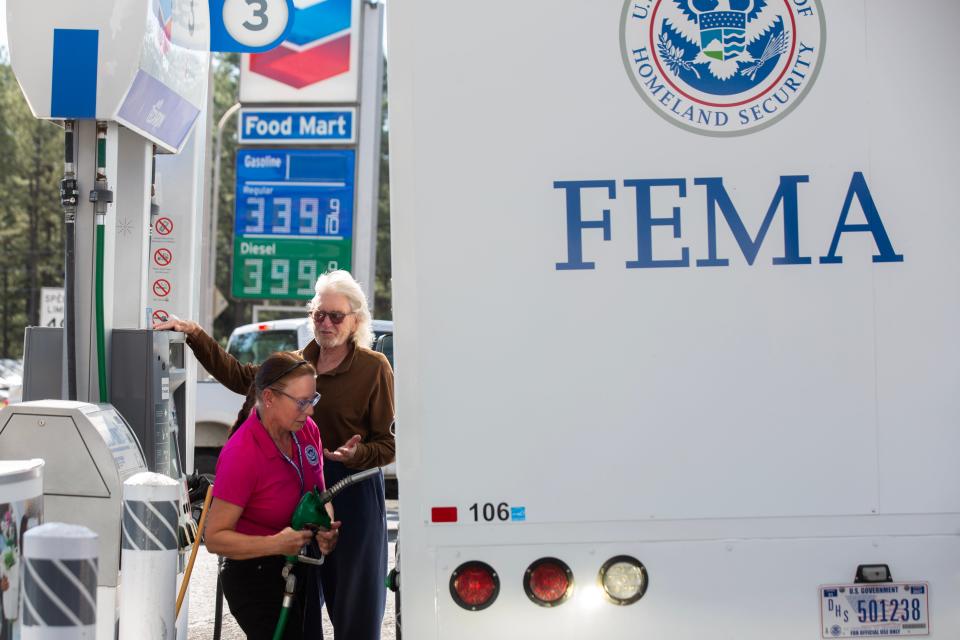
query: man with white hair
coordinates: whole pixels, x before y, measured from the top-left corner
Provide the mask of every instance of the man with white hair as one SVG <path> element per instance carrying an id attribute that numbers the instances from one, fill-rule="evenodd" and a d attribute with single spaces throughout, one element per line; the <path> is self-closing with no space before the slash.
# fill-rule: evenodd
<path id="1" fill-rule="evenodd" d="M 384 466 L 394 460 L 395 444 L 391 429 L 394 420 L 393 373 L 385 356 L 370 349 L 373 338 L 371 315 L 364 292 L 347 271 L 334 271 L 319 277 L 308 310 L 313 323 L 314 341 L 297 353 L 317 369 L 316 390 L 322 395 L 312 412 L 318 426 L 326 460 L 324 475 L 327 487 L 360 470 Z M 321 567 L 323 593 L 337 640 L 379 640 L 386 595 L 383 582 L 387 566 L 387 534 L 382 475 L 373 482 L 362 482 L 334 499 L 334 512 L 342 524 L 338 546 Z M 170 320 L 155 325 L 154 329 L 182 331 L 198 360 L 223 386 L 248 397 L 244 409 L 254 401 L 251 389 L 258 365 L 242 365 L 192 321 Z M 310 632 L 319 633 L 319 618 Z"/>

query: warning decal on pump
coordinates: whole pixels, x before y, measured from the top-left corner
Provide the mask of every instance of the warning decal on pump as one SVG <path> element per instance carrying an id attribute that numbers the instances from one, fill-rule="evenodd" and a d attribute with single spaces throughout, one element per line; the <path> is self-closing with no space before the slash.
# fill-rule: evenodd
<path id="1" fill-rule="evenodd" d="M 822 638 L 850 638 L 908 636 L 930 636 L 928 601 L 929 586 L 925 583 L 872 583 L 865 584 L 829 585 L 820 587 L 821 628 Z"/>

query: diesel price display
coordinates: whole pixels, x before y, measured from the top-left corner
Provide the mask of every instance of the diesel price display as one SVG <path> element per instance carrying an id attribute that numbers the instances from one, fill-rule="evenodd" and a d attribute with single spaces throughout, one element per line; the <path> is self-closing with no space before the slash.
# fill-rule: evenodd
<path id="1" fill-rule="evenodd" d="M 287 150 L 265 149 L 238 151 L 234 254 L 232 292 L 234 296 L 243 298 L 304 299 L 312 297 L 316 277 L 329 269 L 351 269 L 355 154 L 348 150 Z"/>

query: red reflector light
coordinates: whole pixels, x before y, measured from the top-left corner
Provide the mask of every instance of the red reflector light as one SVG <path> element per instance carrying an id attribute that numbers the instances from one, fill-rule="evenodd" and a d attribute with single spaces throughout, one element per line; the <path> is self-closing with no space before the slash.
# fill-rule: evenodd
<path id="1" fill-rule="evenodd" d="M 450 582 L 450 589 L 451 595 L 456 603 L 463 608 L 473 611 L 477 611 L 487 608 L 496 600 L 500 587 L 499 578 L 493 568 L 485 563 L 477 561 L 471 561 L 461 565 L 453 572 Z"/>
<path id="2" fill-rule="evenodd" d="M 269 329 L 269 325 L 265 324 L 261 324 L 256 328 L 260 331 L 263 331 Z"/>
<path id="3" fill-rule="evenodd" d="M 433 507 L 431 511 L 431 518 L 433 523 L 454 523 L 458 521 L 458 514 L 457 507 Z"/>
<path id="4" fill-rule="evenodd" d="M 569 598 L 573 589 L 573 574 L 569 567 L 563 562 L 555 558 L 543 558 L 534 562 L 527 570 L 524 577 L 524 589 L 530 599 L 541 606 L 551 607 L 561 604 Z"/>

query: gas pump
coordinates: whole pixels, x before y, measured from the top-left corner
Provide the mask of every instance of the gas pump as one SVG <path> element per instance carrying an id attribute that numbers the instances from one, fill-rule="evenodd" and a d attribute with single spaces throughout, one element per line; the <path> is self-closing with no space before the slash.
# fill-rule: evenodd
<path id="1" fill-rule="evenodd" d="M 183 337 L 149 331 L 152 321 L 148 294 L 152 211 L 156 202 L 155 154 L 176 154 L 187 145 L 207 106 L 210 30 L 208 3 L 191 0 L 109 0 L 93 3 L 68 0 L 7 3 L 7 22 L 11 65 L 34 116 L 52 121 L 64 127 L 64 172 L 60 187 L 65 229 L 65 329 L 29 331 L 24 369 L 37 395 L 0 413 L 0 459 L 29 453 L 47 460 L 48 478 L 60 479 L 45 486 L 45 520 L 84 524 L 99 533 L 102 566 L 98 597 L 97 640 L 114 639 L 117 626 L 117 584 L 124 579 L 119 564 L 123 480 L 148 468 L 183 482 L 180 541 L 183 550 L 194 542 L 184 477 L 187 445 L 193 440 L 186 418 L 191 394 Z M 191 145 L 194 153 L 202 153 L 203 142 Z M 186 613 L 178 630 L 185 637 Z"/>
<path id="2" fill-rule="evenodd" d="M 64 171 L 59 193 L 64 214 L 65 322 L 64 330 L 29 329 L 25 338 L 26 402 L 0 411 L 0 460 L 24 450 L 70 469 L 63 482 L 45 493 L 47 520 L 82 523 L 100 533 L 101 557 L 107 559 L 109 581 L 98 589 L 97 640 L 108 640 L 116 636 L 116 566 L 124 479 L 147 468 L 181 481 L 192 463 L 195 362 L 187 357 L 182 336 L 154 333 L 147 328 L 172 310 L 156 307 L 158 296 L 165 306 L 180 304 L 179 316 L 196 319 L 199 314 L 198 275 L 201 226 L 194 221 L 202 207 L 205 128 L 210 51 L 264 52 L 282 42 L 292 30 L 293 0 L 261 0 L 245 3 L 228 0 L 38 0 L 6 3 L 10 63 L 34 116 L 60 124 L 64 130 Z M 155 271 L 171 264 L 173 217 L 182 234 L 179 291 L 172 296 L 171 280 Z M 196 533 L 190 516 L 186 483 L 182 483 L 180 570 Z M 179 216 L 160 217 L 164 187 L 158 173 L 157 153 L 176 160 L 162 162 L 169 182 L 166 186 Z M 186 640 L 186 613 L 178 618 L 176 637 Z M 73 487 L 68 479 L 80 473 L 90 486 Z M 150 246 L 153 231 L 165 236 L 163 248 Z"/>

